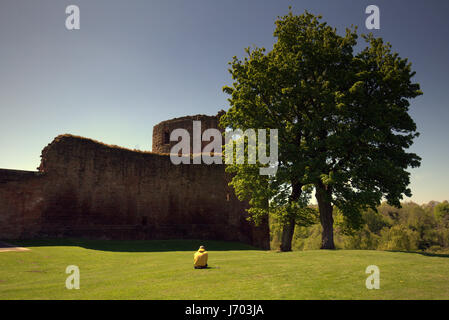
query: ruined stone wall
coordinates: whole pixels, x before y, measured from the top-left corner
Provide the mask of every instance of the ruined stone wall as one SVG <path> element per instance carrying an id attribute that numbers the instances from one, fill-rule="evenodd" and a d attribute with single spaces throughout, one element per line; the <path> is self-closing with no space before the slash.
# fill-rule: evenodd
<path id="1" fill-rule="evenodd" d="M 206 130 L 210 128 L 219 129 L 219 119 L 223 112 L 219 112 L 216 116 L 199 115 L 182 117 L 164 121 L 153 127 L 152 151 L 158 153 L 170 153 L 171 148 L 178 142 L 176 141 L 170 141 L 170 135 L 173 130 L 178 129 L 183 129 L 187 130 L 193 139 L 193 121 L 201 121 L 201 135 Z M 210 141 L 204 141 L 201 148 L 210 143 Z M 193 146 L 191 142 L 190 151 L 193 152 Z"/>
<path id="2" fill-rule="evenodd" d="M 0 170 L 0 238 L 7 239 L 38 237 L 42 236 L 103 238 L 110 239 L 209 239 L 245 242 L 265 249 L 269 248 L 268 224 L 256 227 L 245 220 L 246 203 L 238 201 L 228 184 L 229 179 L 222 165 L 173 165 L 168 155 L 138 152 L 102 144 L 92 140 L 68 135 L 58 137 L 42 151 L 42 161 L 38 173 Z"/>
<path id="3" fill-rule="evenodd" d="M 22 237 L 22 235 L 27 235 L 30 237 L 34 237 L 40 229 L 41 217 L 44 207 L 44 178 L 41 173 L 24 171 L 0 169 L 0 239 L 13 239 Z"/>

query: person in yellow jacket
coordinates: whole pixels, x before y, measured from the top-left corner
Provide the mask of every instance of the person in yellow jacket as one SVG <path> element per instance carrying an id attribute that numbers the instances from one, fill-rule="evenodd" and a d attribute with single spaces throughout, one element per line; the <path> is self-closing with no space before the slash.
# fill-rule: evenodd
<path id="1" fill-rule="evenodd" d="M 199 250 L 194 254 L 194 268 L 197 269 L 202 269 L 207 268 L 208 253 L 207 252 L 204 247 L 205 246 L 200 246 Z"/>

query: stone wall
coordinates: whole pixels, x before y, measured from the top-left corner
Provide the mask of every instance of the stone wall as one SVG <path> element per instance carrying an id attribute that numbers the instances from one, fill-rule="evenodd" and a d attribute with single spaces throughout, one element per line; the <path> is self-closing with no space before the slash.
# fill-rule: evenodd
<path id="1" fill-rule="evenodd" d="M 109 146 L 89 139 L 68 135 L 59 136 L 42 151 L 42 160 L 38 172 L 28 172 L 8 170 L 0 170 L 0 239 L 10 239 L 40 237 L 83 237 L 113 239 L 202 239 L 240 241 L 265 249 L 269 249 L 269 233 L 267 223 L 257 227 L 245 220 L 245 209 L 247 204 L 238 200 L 233 191 L 227 184 L 230 177 L 225 173 L 223 165 L 173 165 L 168 155 L 154 153 L 133 151 L 114 146 Z"/>
<path id="2" fill-rule="evenodd" d="M 219 118 L 225 112 L 221 111 L 216 115 L 214 116 L 201 115 L 187 116 L 164 121 L 153 127 L 152 150 L 153 152 L 162 153 L 170 153 L 171 147 L 179 142 L 175 141 L 170 141 L 170 135 L 173 130 L 178 129 L 183 129 L 187 130 L 193 139 L 193 121 L 201 121 L 201 135 L 206 130 L 210 128 L 219 128 Z M 202 149 L 206 145 L 210 143 L 210 141 L 204 141 L 202 144 Z M 192 142 L 190 149 L 193 152 Z"/>
<path id="3" fill-rule="evenodd" d="M 20 238 L 24 236 L 31 238 L 35 236 L 40 231 L 41 216 L 45 206 L 44 195 L 44 184 L 45 178 L 41 173 L 24 171 L 0 169 L 0 239 L 11 239 Z"/>

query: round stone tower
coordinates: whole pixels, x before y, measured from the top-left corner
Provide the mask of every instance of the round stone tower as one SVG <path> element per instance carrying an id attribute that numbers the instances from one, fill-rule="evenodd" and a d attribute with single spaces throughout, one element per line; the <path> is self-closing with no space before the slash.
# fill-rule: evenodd
<path id="1" fill-rule="evenodd" d="M 219 118 L 224 114 L 223 110 L 217 113 L 219 114 L 213 116 L 203 115 L 186 116 L 164 121 L 158 124 L 153 127 L 152 147 L 152 151 L 156 153 L 170 153 L 171 148 L 179 142 L 175 141 L 170 141 L 170 135 L 173 130 L 178 129 L 184 129 L 189 132 L 191 139 L 191 152 L 193 152 L 192 144 L 193 136 L 193 121 L 201 121 L 201 135 L 206 130 L 212 128 L 218 129 L 223 132 L 223 131 L 219 126 Z M 202 150 L 206 144 L 207 145 L 211 141 L 204 141 L 202 144 Z"/>

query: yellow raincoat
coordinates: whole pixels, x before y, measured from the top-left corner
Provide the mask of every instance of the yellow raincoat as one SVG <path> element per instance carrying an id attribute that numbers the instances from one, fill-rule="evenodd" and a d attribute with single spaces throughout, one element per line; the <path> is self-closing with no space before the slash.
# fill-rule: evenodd
<path id="1" fill-rule="evenodd" d="M 208 254 L 206 250 L 204 249 L 199 249 L 194 255 L 194 267 L 205 267 L 207 266 Z"/>

